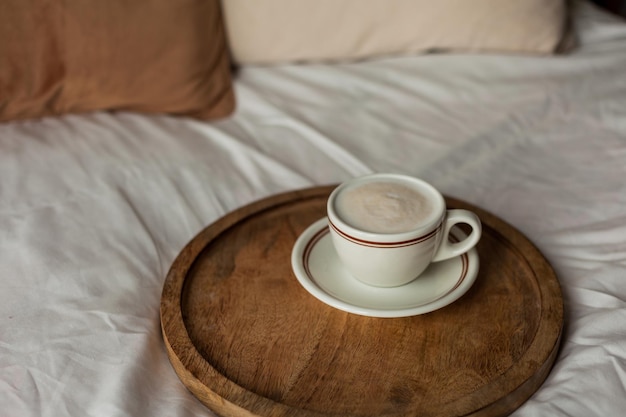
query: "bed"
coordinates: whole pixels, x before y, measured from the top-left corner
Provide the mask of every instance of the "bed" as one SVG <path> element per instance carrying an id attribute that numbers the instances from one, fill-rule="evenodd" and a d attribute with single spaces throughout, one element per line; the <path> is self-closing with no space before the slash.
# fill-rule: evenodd
<path id="1" fill-rule="evenodd" d="M 389 55 L 335 62 L 300 62 L 239 65 L 231 79 L 237 108 L 208 119 L 130 107 L 113 111 L 98 109 L 5 120 L 0 125 L 0 414 L 6 416 L 207 416 L 214 415 L 181 384 L 168 360 L 160 329 L 159 306 L 164 279 L 177 254 L 201 229 L 242 206 L 279 193 L 338 182 L 373 172 L 397 172 L 426 179 L 447 195 L 484 208 L 519 229 L 541 250 L 556 272 L 561 285 L 565 315 L 562 343 L 552 370 L 539 390 L 512 414 L 516 416 L 619 416 L 626 411 L 626 22 L 582 0 L 571 7 L 571 23 L 576 42 L 567 52 L 544 55 L 461 51 Z"/>

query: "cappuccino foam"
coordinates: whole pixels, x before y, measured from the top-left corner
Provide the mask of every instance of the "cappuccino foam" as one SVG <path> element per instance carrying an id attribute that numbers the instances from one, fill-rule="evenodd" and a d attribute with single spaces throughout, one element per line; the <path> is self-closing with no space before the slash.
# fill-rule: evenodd
<path id="1" fill-rule="evenodd" d="M 335 202 L 335 208 L 339 217 L 349 225 L 357 229 L 377 233 L 399 233 L 417 229 L 428 219 L 433 215 L 434 203 L 423 193 L 417 189 L 398 182 L 388 181 L 378 181 L 363 184 L 345 190 L 338 195 Z"/>

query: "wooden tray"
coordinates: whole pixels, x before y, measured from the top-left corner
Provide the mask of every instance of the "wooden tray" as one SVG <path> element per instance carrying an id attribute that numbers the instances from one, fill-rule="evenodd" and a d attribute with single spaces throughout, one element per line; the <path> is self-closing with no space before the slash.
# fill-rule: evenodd
<path id="1" fill-rule="evenodd" d="M 301 287 L 291 270 L 290 255 L 295 240 L 309 225 L 325 215 L 325 201 L 333 187 L 318 187 L 274 196 L 236 210 L 203 230 L 185 247 L 174 262 L 164 284 L 161 305 L 161 324 L 169 359 L 182 382 L 203 404 L 222 416 L 505 416 L 517 408 L 537 390 L 550 371 L 558 350 L 563 320 L 563 307 L 559 284 L 549 263 L 521 233 L 498 218 L 464 202 L 447 198 L 448 208 L 469 208 L 480 216 L 484 228 L 478 251 L 481 262 L 478 278 L 472 288 L 455 303 L 429 314 L 403 318 L 371 318 L 339 311 L 317 300 Z"/>

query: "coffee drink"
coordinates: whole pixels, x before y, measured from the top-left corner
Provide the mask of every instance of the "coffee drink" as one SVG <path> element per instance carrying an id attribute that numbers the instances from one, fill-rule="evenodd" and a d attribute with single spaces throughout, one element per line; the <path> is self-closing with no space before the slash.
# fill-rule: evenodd
<path id="1" fill-rule="evenodd" d="M 428 196 L 427 192 L 412 185 L 408 185 L 399 181 L 381 180 L 363 183 L 347 189 L 337 196 L 335 203 L 335 209 L 338 215 L 346 224 L 363 231 L 375 233 L 401 233 L 417 229 L 423 224 L 431 219 L 435 213 L 435 209 L 432 199 Z"/>
<path id="2" fill-rule="evenodd" d="M 346 181 L 332 191 L 327 202 L 328 225 L 333 246 L 341 263 L 352 276 L 366 284 L 381 287 L 390 287 L 403 285 L 417 278 L 432 263 L 446 260 L 464 253 L 473 248 L 481 237 L 481 221 L 473 212 L 461 209 L 447 209 L 444 198 L 438 190 L 422 180 L 404 175 L 379 173 L 365 176 Z M 451 228 L 460 223 L 464 223 L 472 229 L 466 238 L 453 243 L 449 238 Z"/>

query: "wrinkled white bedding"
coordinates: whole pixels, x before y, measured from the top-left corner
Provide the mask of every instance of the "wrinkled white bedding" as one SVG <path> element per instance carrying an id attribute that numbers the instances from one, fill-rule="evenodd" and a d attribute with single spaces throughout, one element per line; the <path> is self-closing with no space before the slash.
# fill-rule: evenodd
<path id="1" fill-rule="evenodd" d="M 541 58 L 528 56 L 437 54 L 344 64 L 243 68 L 236 77 L 238 109 L 234 117 L 212 124 L 182 118 L 106 112 L 0 124 L 0 416 L 212 416 L 180 383 L 167 358 L 160 332 L 159 304 L 163 280 L 175 256 L 198 231 L 231 210 L 271 194 L 316 185 L 333 183 L 373 171 L 398 172 L 423 177 L 448 194 L 481 206 L 516 226 L 540 248 L 555 268 L 561 283 L 566 308 L 563 345 L 551 374 L 538 392 L 515 412 L 515 416 L 619 416 L 626 410 L 626 23 L 583 3 L 574 16 L 581 46 L 570 55 Z"/>

